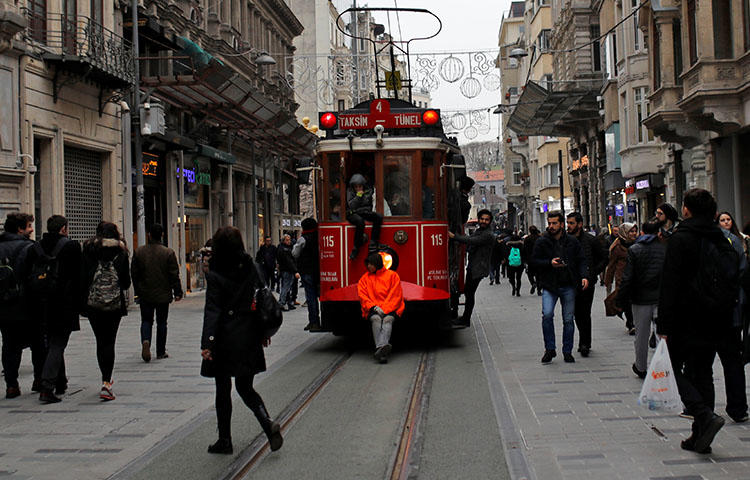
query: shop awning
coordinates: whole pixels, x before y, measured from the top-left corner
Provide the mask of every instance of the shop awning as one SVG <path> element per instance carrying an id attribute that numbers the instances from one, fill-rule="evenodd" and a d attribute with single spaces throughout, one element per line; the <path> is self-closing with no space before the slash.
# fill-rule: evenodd
<path id="1" fill-rule="evenodd" d="M 215 148 L 204 144 L 198 144 L 197 149 L 198 154 L 218 161 L 227 164 L 235 164 L 237 160 L 233 154 Z"/>
<path id="2" fill-rule="evenodd" d="M 526 85 L 508 122 L 508 127 L 519 135 L 534 136 L 542 135 L 553 136 L 572 136 L 579 130 L 586 127 L 586 122 L 599 119 L 599 111 L 597 99 L 598 89 L 574 83 L 570 84 L 568 88 L 549 90 L 530 80 Z"/>
<path id="3" fill-rule="evenodd" d="M 247 140 L 257 142 L 272 152 L 290 156 L 308 155 L 319 138 L 299 124 L 293 114 L 285 110 L 277 103 L 260 91 L 246 78 L 193 43 L 183 41 L 183 56 L 172 57 L 174 75 L 141 77 L 142 88 L 149 89 L 150 94 L 177 108 L 204 114 L 221 127 L 236 131 L 239 136 Z"/>

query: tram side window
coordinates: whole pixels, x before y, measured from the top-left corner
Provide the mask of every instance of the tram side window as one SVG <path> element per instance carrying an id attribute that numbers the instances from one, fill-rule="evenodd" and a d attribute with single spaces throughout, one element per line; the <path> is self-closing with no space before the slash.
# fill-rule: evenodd
<path id="1" fill-rule="evenodd" d="M 408 216 L 412 215 L 411 194 L 411 155 L 396 154 L 384 156 L 383 166 L 384 192 L 384 213 L 388 216 Z"/>
<path id="2" fill-rule="evenodd" d="M 435 173 L 436 171 L 434 159 L 434 152 L 430 151 L 425 151 L 422 160 L 422 190 L 421 194 L 422 198 L 422 218 L 427 219 L 435 219 L 435 205 L 436 177 Z"/>
<path id="3" fill-rule="evenodd" d="M 328 197 L 329 207 L 328 211 L 329 220 L 334 221 L 341 221 L 343 217 L 341 211 L 342 196 L 341 189 L 343 182 L 339 158 L 330 154 L 328 157 L 328 173 L 327 171 L 329 193 Z"/>
<path id="4" fill-rule="evenodd" d="M 346 182 L 345 189 L 352 188 L 349 184 L 352 177 L 356 174 L 362 175 L 366 180 L 365 191 L 371 192 L 372 196 L 372 211 L 376 211 L 376 197 L 375 184 L 376 180 L 375 171 L 375 154 L 371 152 L 356 152 L 348 162 L 346 168 Z"/>

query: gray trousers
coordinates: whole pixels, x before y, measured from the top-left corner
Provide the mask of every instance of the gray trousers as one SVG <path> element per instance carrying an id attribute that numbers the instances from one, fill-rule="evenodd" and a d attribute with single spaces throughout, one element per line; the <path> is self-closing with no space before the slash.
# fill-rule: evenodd
<path id="1" fill-rule="evenodd" d="M 646 371 L 648 367 L 648 344 L 651 333 L 652 322 L 657 318 L 657 305 L 642 305 L 632 304 L 633 319 L 636 332 L 634 340 L 635 360 L 635 366 L 640 371 Z"/>
<path id="2" fill-rule="evenodd" d="M 386 315 L 382 316 L 378 314 L 372 314 L 369 318 L 372 324 L 373 336 L 376 348 L 379 348 L 389 343 L 391 335 L 393 323 L 395 319 L 393 315 Z"/>

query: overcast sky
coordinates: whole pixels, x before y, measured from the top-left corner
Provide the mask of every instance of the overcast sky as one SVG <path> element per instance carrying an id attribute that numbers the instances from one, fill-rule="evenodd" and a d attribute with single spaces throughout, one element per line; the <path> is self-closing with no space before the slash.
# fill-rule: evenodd
<path id="1" fill-rule="evenodd" d="M 412 52 L 463 52 L 485 50 L 493 50 L 486 55 L 496 56 L 498 48 L 498 35 L 503 13 L 509 9 L 510 0 L 373 0 L 366 2 L 358 0 L 357 7 L 394 7 L 395 3 L 400 8 L 425 8 L 436 14 L 442 22 L 442 31 L 437 37 L 424 41 L 412 42 L 411 47 Z M 454 83 L 448 83 L 441 80 L 439 88 L 432 93 L 432 105 L 443 110 L 465 110 L 485 108 L 501 103 L 501 90 L 489 92 L 484 87 L 479 95 L 470 99 L 462 95 L 459 89 L 461 81 Z M 400 14 L 401 36 L 398 30 L 398 23 L 393 13 L 390 19 L 391 33 L 397 40 L 400 36 L 405 40 L 415 36 L 426 36 L 435 31 L 436 22 L 429 16 L 413 14 Z M 459 142 L 463 144 L 473 141 L 494 140 L 497 136 L 499 115 L 491 115 L 491 128 L 489 132 L 470 141 L 462 134 L 458 135 Z M 336 7 L 342 12 L 353 5 L 351 0 L 333 0 Z M 388 18 L 383 14 L 379 14 L 375 17 L 388 29 Z M 459 56 L 467 68 L 468 55 Z M 499 70 L 493 68 L 493 73 L 499 76 Z M 483 77 L 476 77 L 481 81 Z"/>

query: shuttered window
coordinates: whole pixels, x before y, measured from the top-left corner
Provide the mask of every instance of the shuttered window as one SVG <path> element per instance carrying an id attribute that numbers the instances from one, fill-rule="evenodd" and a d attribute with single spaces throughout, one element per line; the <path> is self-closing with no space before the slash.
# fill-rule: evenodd
<path id="1" fill-rule="evenodd" d="M 94 235 L 98 224 L 102 219 L 102 156 L 100 152 L 72 147 L 65 145 L 64 151 L 65 209 L 65 215 L 69 222 L 69 237 L 75 240 L 83 241 Z"/>

